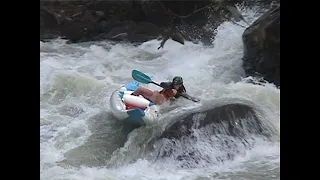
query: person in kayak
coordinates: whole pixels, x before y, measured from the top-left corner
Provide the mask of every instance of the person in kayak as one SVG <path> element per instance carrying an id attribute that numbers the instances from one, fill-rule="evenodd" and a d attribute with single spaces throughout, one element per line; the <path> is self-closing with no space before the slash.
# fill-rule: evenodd
<path id="1" fill-rule="evenodd" d="M 183 84 L 183 78 L 179 76 L 175 76 L 172 81 L 173 82 L 162 82 L 161 81 L 160 86 L 164 88 L 160 91 L 153 91 L 144 87 L 140 87 L 135 91 L 131 94 L 137 96 L 141 95 L 147 99 L 148 99 L 158 105 L 162 104 L 166 101 L 173 98 L 178 98 L 180 97 L 182 93 L 186 92 L 186 90 Z"/>

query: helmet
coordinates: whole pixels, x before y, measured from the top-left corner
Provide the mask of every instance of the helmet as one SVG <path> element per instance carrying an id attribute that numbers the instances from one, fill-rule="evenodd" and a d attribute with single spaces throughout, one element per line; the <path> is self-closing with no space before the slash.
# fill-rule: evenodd
<path id="1" fill-rule="evenodd" d="M 175 76 L 173 79 L 172 83 L 174 84 L 172 85 L 178 85 L 183 84 L 183 78 L 179 76 Z"/>

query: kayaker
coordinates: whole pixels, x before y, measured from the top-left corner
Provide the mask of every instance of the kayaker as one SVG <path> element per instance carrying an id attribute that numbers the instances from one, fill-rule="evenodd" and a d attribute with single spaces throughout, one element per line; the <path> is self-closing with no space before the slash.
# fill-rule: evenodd
<path id="1" fill-rule="evenodd" d="M 167 100 L 174 98 L 179 98 L 183 92 L 186 92 L 186 90 L 183 84 L 183 78 L 179 76 L 175 76 L 172 81 L 173 82 L 161 82 L 160 85 L 164 88 L 160 91 L 153 91 L 144 87 L 140 87 L 135 91 L 131 94 L 137 96 L 141 95 L 147 99 L 148 99 L 158 105 L 162 104 Z"/>

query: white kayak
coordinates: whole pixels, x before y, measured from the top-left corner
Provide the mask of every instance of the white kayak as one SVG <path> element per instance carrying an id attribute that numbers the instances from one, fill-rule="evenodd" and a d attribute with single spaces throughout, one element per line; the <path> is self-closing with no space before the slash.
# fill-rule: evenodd
<path id="1" fill-rule="evenodd" d="M 135 96 L 130 94 L 139 87 L 139 82 L 133 81 L 122 86 L 118 89 L 113 92 L 110 98 L 110 105 L 112 113 L 117 119 L 127 121 L 130 123 L 143 126 L 146 125 L 151 124 L 157 119 L 158 115 L 158 106 L 152 102 L 142 96 Z"/>

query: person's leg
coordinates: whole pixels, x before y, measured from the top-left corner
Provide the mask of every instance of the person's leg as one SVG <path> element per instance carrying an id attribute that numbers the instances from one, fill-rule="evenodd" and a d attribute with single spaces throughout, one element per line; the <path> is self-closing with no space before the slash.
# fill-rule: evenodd
<path id="1" fill-rule="evenodd" d="M 152 91 L 148 89 L 143 87 L 139 87 L 137 90 L 132 93 L 132 95 L 138 96 L 141 95 L 147 99 L 153 102 L 158 105 L 159 105 L 165 102 L 165 100 L 166 100 L 164 96 L 157 91 Z"/>
<path id="2" fill-rule="evenodd" d="M 151 97 L 153 102 L 158 105 L 160 105 L 164 103 L 166 99 L 165 98 L 164 96 L 157 91 L 154 91 L 153 96 Z"/>
<path id="3" fill-rule="evenodd" d="M 152 91 L 148 89 L 143 87 L 140 87 L 131 94 L 137 96 L 141 95 L 148 99 L 153 96 L 153 91 Z"/>

